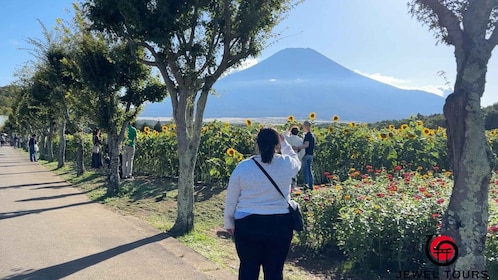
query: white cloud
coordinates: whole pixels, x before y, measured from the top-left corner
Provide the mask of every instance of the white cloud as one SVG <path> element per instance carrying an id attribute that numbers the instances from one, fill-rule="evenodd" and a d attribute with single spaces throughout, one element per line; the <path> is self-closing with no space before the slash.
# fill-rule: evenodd
<path id="1" fill-rule="evenodd" d="M 228 70 L 225 74 L 229 74 L 241 71 L 251 67 L 255 65 L 259 62 L 257 59 L 253 58 L 249 58 L 245 60 L 237 67 Z"/>
<path id="2" fill-rule="evenodd" d="M 432 93 L 443 97 L 447 94 L 450 89 L 444 85 L 425 85 L 421 86 L 417 85 L 413 85 L 413 82 L 409 80 L 404 80 L 389 76 L 386 76 L 379 73 L 370 74 L 364 73 L 358 70 L 354 70 L 354 72 L 361 75 L 398 88 L 410 90 L 420 90 Z"/>

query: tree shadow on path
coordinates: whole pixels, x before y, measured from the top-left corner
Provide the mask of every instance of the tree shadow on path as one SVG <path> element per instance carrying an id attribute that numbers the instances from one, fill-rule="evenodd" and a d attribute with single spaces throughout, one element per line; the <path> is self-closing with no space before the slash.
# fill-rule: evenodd
<path id="1" fill-rule="evenodd" d="M 155 243 L 170 237 L 167 233 L 160 233 L 153 236 L 149 237 L 130 243 L 118 246 L 114 248 L 98 253 L 60 264 L 37 270 L 29 270 L 9 276 L 2 279 L 15 280 L 42 279 L 60 279 L 84 269 L 121 254 L 151 243 Z"/>

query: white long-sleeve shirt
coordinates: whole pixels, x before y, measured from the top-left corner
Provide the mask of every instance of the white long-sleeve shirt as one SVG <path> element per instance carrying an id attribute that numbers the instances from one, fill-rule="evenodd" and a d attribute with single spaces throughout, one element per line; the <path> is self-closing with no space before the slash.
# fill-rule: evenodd
<path id="1" fill-rule="evenodd" d="M 224 213 L 224 227 L 227 229 L 234 229 L 234 217 L 235 213 L 245 213 L 266 215 L 277 214 L 284 214 L 289 212 L 287 202 L 290 198 L 290 189 L 292 178 L 297 174 L 302 164 L 288 142 L 284 140 L 280 142 L 281 148 L 281 154 L 275 154 L 270 164 L 262 163 L 260 155 L 254 157 L 268 173 L 273 179 L 286 198 L 285 200 L 265 175 L 251 158 L 241 161 L 231 174 L 227 191 Z"/>

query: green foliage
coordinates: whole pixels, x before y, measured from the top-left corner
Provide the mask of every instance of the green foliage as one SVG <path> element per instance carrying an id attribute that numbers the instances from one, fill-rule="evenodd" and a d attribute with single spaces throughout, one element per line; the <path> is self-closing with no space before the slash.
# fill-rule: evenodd
<path id="1" fill-rule="evenodd" d="M 9 86 L 0 87 L 0 115 L 4 115 L 7 116 L 11 114 L 14 101 L 18 94 L 19 90 L 18 86 L 11 85 Z"/>

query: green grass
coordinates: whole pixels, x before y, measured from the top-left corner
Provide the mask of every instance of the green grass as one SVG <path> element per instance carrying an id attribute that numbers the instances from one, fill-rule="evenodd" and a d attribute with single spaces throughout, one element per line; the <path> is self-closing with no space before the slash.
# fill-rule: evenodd
<path id="1" fill-rule="evenodd" d="M 57 169 L 57 163 L 40 161 L 47 168 L 87 194 L 90 199 L 101 203 L 110 209 L 124 215 L 129 215 L 137 217 L 147 222 L 157 229 L 166 231 L 172 227 L 176 218 L 176 198 L 178 193 L 176 183 L 169 179 L 137 176 L 134 180 L 127 180 L 122 182 L 118 196 L 114 197 L 106 197 L 105 174 L 101 172 L 88 171 L 83 175 L 77 178 L 73 163 L 66 163 L 65 167 Z M 238 259 L 232 239 L 223 228 L 223 211 L 225 195 L 225 187 L 218 187 L 196 186 L 194 196 L 195 200 L 194 223 L 194 230 L 188 234 L 176 238 L 181 242 L 212 261 L 236 274 L 238 267 Z M 331 279 L 334 270 L 333 263 L 329 258 L 317 258 L 295 249 L 289 255 L 288 261 L 285 266 L 284 276 L 286 280 Z"/>

